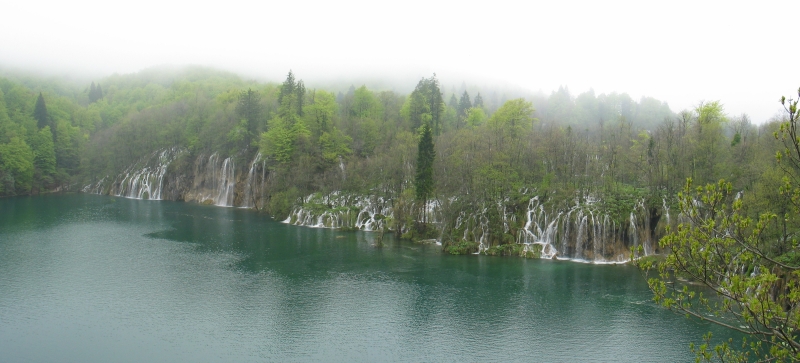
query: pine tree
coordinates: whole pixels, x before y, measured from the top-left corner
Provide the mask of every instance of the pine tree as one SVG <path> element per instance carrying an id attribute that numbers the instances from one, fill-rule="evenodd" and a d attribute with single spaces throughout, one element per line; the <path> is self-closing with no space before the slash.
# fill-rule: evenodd
<path id="1" fill-rule="evenodd" d="M 244 139 L 245 147 L 249 147 L 251 144 L 251 140 L 252 136 L 257 134 L 259 125 L 261 122 L 260 96 L 258 92 L 249 88 L 247 91 L 242 91 L 239 95 L 239 99 L 236 108 L 237 116 L 246 122 L 247 133 Z"/>
<path id="2" fill-rule="evenodd" d="M 431 117 L 431 127 L 434 134 L 437 135 L 441 132 L 441 119 L 444 112 L 444 105 L 443 96 L 439 86 L 439 82 L 436 78 L 436 73 L 428 80 L 429 91 L 427 92 L 429 96 Z"/>
<path id="3" fill-rule="evenodd" d="M 430 79 L 422 78 L 411 95 L 409 113 L 409 117 L 412 125 L 415 129 L 426 123 L 431 127 L 433 133 L 438 135 L 441 130 L 440 125 L 445 106 L 439 84 L 434 74 Z"/>
<path id="4" fill-rule="evenodd" d="M 92 82 L 90 86 L 88 96 L 90 104 L 91 103 L 93 103 L 103 98 L 103 94 L 102 87 L 101 89 L 99 82 L 96 86 L 94 82 Z"/>
<path id="5" fill-rule="evenodd" d="M 41 92 L 40 93 L 35 104 L 34 113 L 34 117 L 37 121 L 37 125 L 39 129 L 43 128 L 50 125 L 49 117 L 43 96 Z"/>
<path id="6" fill-rule="evenodd" d="M 96 86 L 94 82 L 92 82 L 90 86 L 88 95 L 89 101 L 90 103 L 94 103 L 97 99 L 96 98 Z"/>
<path id="7" fill-rule="evenodd" d="M 295 78 L 293 73 L 290 69 L 286 79 L 282 85 L 278 97 L 278 104 L 282 106 L 284 99 L 287 95 L 291 95 L 295 94 L 295 90 L 296 86 Z"/>
<path id="8" fill-rule="evenodd" d="M 297 108 L 297 112 L 298 116 L 303 116 L 303 108 L 304 98 L 306 90 L 304 84 L 302 80 L 299 80 L 296 85 L 295 91 L 296 93 Z"/>
<path id="9" fill-rule="evenodd" d="M 458 111 L 458 116 L 461 118 L 465 117 L 467 110 L 472 107 L 472 106 L 469 95 L 465 90 L 460 99 L 457 111 Z"/>
<path id="10" fill-rule="evenodd" d="M 432 131 L 431 127 L 425 122 L 420 129 L 420 140 L 418 146 L 418 153 L 416 169 L 415 185 L 416 199 L 424 204 L 432 197 L 434 184 L 433 173 L 433 165 L 435 157 L 434 145 Z"/>
<path id="11" fill-rule="evenodd" d="M 473 103 L 473 107 L 479 108 L 483 108 L 484 106 L 484 104 L 482 96 L 478 93 L 475 98 Z"/>

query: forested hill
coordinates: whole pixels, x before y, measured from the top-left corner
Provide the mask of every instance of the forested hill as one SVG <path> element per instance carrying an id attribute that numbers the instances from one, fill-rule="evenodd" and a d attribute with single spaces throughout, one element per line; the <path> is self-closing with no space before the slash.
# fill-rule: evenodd
<path id="1" fill-rule="evenodd" d="M 0 126 L 0 144 L 2 148 L 0 195 L 23 195 L 61 188 L 102 175 L 119 172 L 129 164 L 159 148 L 178 146 L 193 151 L 218 151 L 228 154 L 260 147 L 261 133 L 268 130 L 268 123 L 279 114 L 280 85 L 248 82 L 233 74 L 208 69 L 192 67 L 180 69 L 150 69 L 135 74 L 111 76 L 79 87 L 65 81 L 10 74 L 0 79 Z M 343 160 L 357 164 L 371 157 L 385 158 L 392 147 L 414 150 L 415 145 L 402 145 L 401 140 L 413 143 L 414 125 L 408 113 L 409 96 L 388 91 L 352 87 L 348 90 L 307 90 L 298 79 L 303 90 L 297 110 L 304 127 L 316 134 L 306 141 L 317 145 L 320 136 L 319 123 L 325 121 L 328 134 L 343 139 Z M 563 87 L 548 97 L 530 94 L 532 115 L 531 131 L 537 128 L 558 130 L 570 125 L 576 134 L 594 132 L 599 126 L 612 127 L 621 122 L 632 130 L 643 128 L 654 129 L 659 122 L 675 117 L 666 104 L 650 98 L 643 98 L 638 104 L 625 94 L 595 95 L 591 91 L 574 97 Z M 443 103 L 437 135 L 445 142 L 458 135 L 477 135 L 488 130 L 488 120 L 505 101 L 506 95 L 492 89 L 480 90 L 462 85 L 441 96 Z M 255 97 L 254 114 L 245 116 L 236 108 L 247 89 Z M 317 151 L 315 166 L 308 174 L 324 174 L 328 161 Z M 245 117 L 250 124 L 243 131 L 241 122 Z M 299 151 L 295 159 L 311 156 Z M 326 187 L 314 185 L 307 191 Z M 413 152 L 405 157 L 413 159 Z"/>
<path id="2" fill-rule="evenodd" d="M 112 76 L 77 87 L 57 81 L 10 75 L 0 79 L 0 196 L 36 194 L 54 190 L 85 190 L 123 195 L 124 183 L 134 183 L 132 175 L 156 175 L 167 180 L 136 179 L 135 183 L 158 184 L 160 198 L 206 202 L 223 197 L 200 193 L 231 182 L 227 205 L 254 207 L 283 218 L 310 194 L 336 192 L 384 197 L 395 207 L 393 219 L 400 231 L 422 218 L 401 215 L 397 206 L 413 202 L 455 200 L 473 206 L 499 202 L 520 218 L 533 193 L 552 205 L 567 205 L 600 199 L 611 222 L 624 226 L 638 202 L 654 222 L 689 176 L 699 184 L 725 178 L 737 189 L 769 194 L 779 175 L 771 158 L 778 146 L 771 134 L 778 122 L 753 126 L 745 115 L 727 115 L 719 102 L 698 103 L 695 108 L 674 114 L 665 103 L 648 97 L 635 102 L 627 94 L 596 94 L 592 91 L 573 96 L 564 87 L 547 96 L 537 95 L 511 99 L 497 90 L 440 84 L 435 76 L 407 82 L 417 85 L 409 95 L 357 86 L 341 90 L 313 89 L 291 71 L 281 84 L 246 81 L 234 74 L 196 67 L 177 69 L 152 69 L 133 74 Z M 420 134 L 426 127 L 430 130 L 433 152 L 423 155 Z M 492 237 L 494 244 L 520 237 L 508 228 Z M 258 196 L 254 195 L 254 174 L 260 174 Z M 131 196 L 153 198 L 153 189 Z"/>

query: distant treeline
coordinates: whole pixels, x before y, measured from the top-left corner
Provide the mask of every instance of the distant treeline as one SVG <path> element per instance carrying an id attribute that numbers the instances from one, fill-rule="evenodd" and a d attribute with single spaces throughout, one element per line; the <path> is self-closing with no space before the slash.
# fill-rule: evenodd
<path id="1" fill-rule="evenodd" d="M 121 172 L 124 168 L 156 150 L 176 146 L 189 150 L 188 155 L 218 153 L 236 158 L 243 167 L 258 151 L 269 158 L 271 202 L 265 209 L 276 215 L 285 214 L 297 198 L 313 192 L 339 190 L 390 197 L 413 191 L 421 129 L 429 124 L 434 144 L 431 197 L 458 196 L 466 200 L 501 200 L 523 189 L 534 189 L 543 194 L 597 193 L 611 196 L 629 193 L 658 198 L 678 192 L 690 176 L 699 184 L 725 178 L 740 190 L 755 191 L 765 202 L 773 199 L 780 174 L 770 156 L 779 148 L 772 134 L 778 121 L 755 127 L 745 115 L 727 115 L 719 102 L 698 103 L 695 108 L 673 113 L 665 103 L 651 98 L 633 99 L 626 94 L 599 94 L 589 91 L 573 97 L 564 87 L 548 95 L 504 100 L 497 90 L 443 87 L 435 76 L 418 80 L 412 94 L 401 94 L 354 85 L 346 93 L 309 88 L 290 71 L 283 84 L 246 81 L 233 74 L 196 67 L 169 71 L 154 69 L 127 75 L 115 75 L 78 88 L 49 79 L 0 77 L 0 196 L 26 195 L 61 189 L 77 190 L 80 185 Z"/>

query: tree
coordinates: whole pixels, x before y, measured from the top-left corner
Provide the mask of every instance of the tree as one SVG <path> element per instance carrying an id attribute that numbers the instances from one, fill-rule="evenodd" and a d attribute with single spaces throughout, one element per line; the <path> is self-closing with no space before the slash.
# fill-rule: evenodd
<path id="1" fill-rule="evenodd" d="M 508 101 L 497 110 L 488 121 L 488 125 L 493 132 L 496 149 L 508 148 L 513 154 L 515 158 L 519 156 L 522 138 L 531 130 L 534 118 L 532 116 L 534 109 L 531 103 L 521 98 Z M 511 144 L 506 145 L 507 141 Z"/>
<path id="2" fill-rule="evenodd" d="M 88 94 L 89 102 L 92 103 L 96 101 L 95 95 L 96 93 L 96 87 L 94 82 L 92 82 L 90 86 Z"/>
<path id="3" fill-rule="evenodd" d="M 465 90 L 461 97 L 458 106 L 458 115 L 463 118 L 466 114 L 467 110 L 471 108 L 472 106 L 469 95 Z"/>
<path id="4" fill-rule="evenodd" d="M 455 109 L 458 109 L 458 101 L 455 96 L 455 94 L 451 94 L 450 100 L 448 102 L 448 107 Z"/>
<path id="5" fill-rule="evenodd" d="M 478 93 L 475 98 L 473 102 L 473 107 L 479 108 L 483 108 L 484 106 L 484 104 L 482 96 Z"/>
<path id="6" fill-rule="evenodd" d="M 433 177 L 433 166 L 435 154 L 432 131 L 431 127 L 426 123 L 420 128 L 420 137 L 418 147 L 418 151 L 415 181 L 415 191 L 417 201 L 424 205 L 433 195 L 434 180 Z"/>
<path id="7" fill-rule="evenodd" d="M 467 127 L 477 127 L 483 124 L 486 119 L 486 115 L 482 108 L 474 107 L 467 110 L 465 119 Z"/>
<path id="8" fill-rule="evenodd" d="M 319 137 L 324 132 L 330 131 L 333 125 L 333 118 L 336 113 L 337 106 L 334 95 L 332 93 L 324 91 L 313 91 L 314 96 L 313 101 L 310 105 L 309 104 L 311 121 L 309 125 L 314 132 L 315 137 Z"/>
<path id="9" fill-rule="evenodd" d="M 659 242 L 661 247 L 669 252 L 664 262 L 657 264 L 647 260 L 639 260 L 638 265 L 645 273 L 658 272 L 647 281 L 657 303 L 690 316 L 709 321 L 749 335 L 749 343 L 743 343 L 740 351 L 730 342 L 723 342 L 713 347 L 710 334 L 704 337 L 705 343 L 691 347 L 699 360 L 742 361 L 800 361 L 800 255 L 797 220 L 800 215 L 800 139 L 798 133 L 798 100 L 781 98 L 787 117 L 773 136 L 784 144 L 776 159 L 784 174 L 777 192 L 792 206 L 780 215 L 774 213 L 775 203 L 752 209 L 752 203 L 735 191 L 730 183 L 723 180 L 694 189 L 690 178 L 682 193 L 678 194 L 682 222 Z M 714 109 L 701 110 L 699 127 L 713 126 Z M 702 284 L 704 288 L 693 288 L 677 279 L 688 279 Z"/>
<path id="10" fill-rule="evenodd" d="M 96 86 L 94 82 L 92 82 L 90 86 L 89 93 L 88 92 L 89 103 L 93 103 L 103 98 L 103 93 L 102 89 L 98 83 Z"/>
<path id="11" fill-rule="evenodd" d="M 468 111 L 472 108 L 472 104 L 469 95 L 465 90 L 460 99 L 457 110 L 457 116 L 458 122 L 457 127 L 460 128 L 460 126 L 464 124 L 467 116 Z"/>
<path id="12" fill-rule="evenodd" d="M 417 129 L 428 120 L 430 121 L 429 125 L 436 136 L 441 132 L 441 125 L 442 117 L 445 111 L 445 106 L 439 84 L 435 74 L 430 78 L 424 78 L 419 81 L 415 89 L 407 101 L 407 105 L 404 105 L 404 112 L 410 120 L 412 128 Z"/>
<path id="13" fill-rule="evenodd" d="M 289 95 L 295 94 L 296 90 L 296 84 L 294 75 L 291 69 L 288 74 L 286 79 L 280 88 L 280 92 L 278 96 L 278 103 L 279 105 L 283 104 L 284 98 Z"/>
<path id="14" fill-rule="evenodd" d="M 34 165 L 34 155 L 29 146 L 25 141 L 18 137 L 12 137 L 9 143 L 5 144 L 0 143 L 0 174 L 5 174 L 0 182 L 5 185 L 1 187 L 6 195 L 24 195 L 29 193 L 33 179 Z"/>
<path id="15" fill-rule="evenodd" d="M 53 183 L 53 177 L 56 173 L 56 157 L 52 134 L 50 130 L 49 125 L 38 131 L 32 139 L 30 145 L 34 155 L 34 182 L 40 187 L 47 187 Z"/>
<path id="16" fill-rule="evenodd" d="M 261 109 L 260 100 L 261 98 L 258 92 L 248 88 L 249 90 L 240 92 L 238 102 L 236 108 L 236 112 L 240 119 L 243 120 L 246 126 L 246 131 L 243 140 L 245 149 L 251 146 L 252 138 L 253 135 L 257 135 L 258 129 L 261 123 Z"/>
<path id="17" fill-rule="evenodd" d="M 36 119 L 38 128 L 41 129 L 47 126 L 51 126 L 50 120 L 42 93 L 40 92 L 36 101 L 34 109 L 34 118 Z"/>

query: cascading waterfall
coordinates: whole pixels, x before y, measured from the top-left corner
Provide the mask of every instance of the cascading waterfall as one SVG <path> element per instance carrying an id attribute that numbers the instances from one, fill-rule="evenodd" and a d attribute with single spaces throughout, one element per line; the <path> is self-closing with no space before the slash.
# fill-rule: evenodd
<path id="1" fill-rule="evenodd" d="M 609 215 L 598 210 L 595 204 L 599 199 L 587 197 L 585 203 L 577 203 L 569 209 L 548 214 L 537 197 L 530 199 L 526 213 L 526 222 L 518 233 L 517 242 L 528 245 L 541 244 L 541 258 L 556 258 L 596 263 L 622 263 L 628 261 L 630 245 L 639 243 L 640 231 L 649 229 L 649 218 L 638 218 L 637 213 L 645 213 L 644 203 L 638 203 L 631 212 L 626 222 L 631 225 L 626 229 L 622 229 Z M 653 254 L 653 250 L 648 243 L 646 254 Z M 646 220 L 643 226 L 639 226 L 639 221 Z"/>
<path id="2" fill-rule="evenodd" d="M 216 206 L 233 206 L 235 185 L 234 170 L 234 164 L 230 157 L 224 160 L 219 172 L 219 188 L 217 196 L 214 200 Z"/>
<path id="3" fill-rule="evenodd" d="M 630 241 L 632 242 L 632 246 L 636 249 L 638 249 L 639 245 L 639 241 L 636 224 L 636 218 L 635 214 L 631 211 L 629 219 L 630 223 L 630 228 L 629 232 L 630 236 Z"/>
<path id="4" fill-rule="evenodd" d="M 262 190 L 255 190 L 259 185 L 263 188 L 263 173 L 261 184 L 257 183 L 256 179 L 259 175 L 257 172 L 257 167 L 260 166 L 259 161 L 261 161 L 262 154 L 259 151 L 256 155 L 252 162 L 251 162 L 244 190 L 244 198 L 242 202 L 242 207 L 247 208 L 251 208 L 256 207 L 255 200 L 256 195 Z"/>
<path id="5" fill-rule="evenodd" d="M 234 161 L 229 157 L 221 161 L 218 153 L 214 153 L 206 160 L 202 157 L 198 158 L 195 169 L 195 179 L 193 189 L 193 193 L 186 199 L 193 199 L 203 203 L 229 207 L 234 205 L 235 177 Z"/>
<path id="6" fill-rule="evenodd" d="M 333 192 L 327 195 L 313 194 L 304 198 L 301 205 L 293 209 L 284 223 L 320 228 L 349 228 L 372 231 L 382 230 L 386 228 L 386 217 L 394 214 L 390 203 L 385 198 L 347 195 L 337 192 Z"/>
<path id="7" fill-rule="evenodd" d="M 132 165 L 124 171 L 124 176 L 121 175 L 110 187 L 109 194 L 116 196 L 135 199 L 142 199 L 161 200 L 164 184 L 164 177 L 169 165 L 183 150 L 176 148 L 171 148 L 154 152 L 148 157 Z M 83 188 L 85 192 L 100 194 L 107 178 L 104 178 L 92 185 Z"/>
<path id="8" fill-rule="evenodd" d="M 93 184 L 89 184 L 85 186 L 81 189 L 83 193 L 96 194 L 102 194 L 106 182 L 108 178 L 107 176 L 100 179 L 100 180 Z"/>
<path id="9" fill-rule="evenodd" d="M 620 222 L 604 211 L 600 198 L 585 197 L 568 208 L 560 209 L 554 206 L 547 208 L 535 195 L 528 202 L 526 210 L 513 213 L 510 201 L 472 207 L 458 207 L 452 227 L 460 240 L 477 243 L 477 253 L 484 253 L 496 244 L 494 228 L 500 228 L 504 233 L 513 235 L 517 244 L 523 245 L 523 252 L 550 259 L 555 258 L 594 263 L 624 263 L 629 260 L 631 247 L 642 245 L 644 256 L 654 253 L 650 240 L 650 217 L 643 200 L 637 201 L 627 216 Z M 296 225 L 331 228 L 351 228 L 369 231 L 386 228 L 386 218 L 395 218 L 391 202 L 381 198 L 349 195 L 334 192 L 327 195 L 314 194 L 303 199 L 301 205 L 295 208 L 284 222 Z M 443 223 L 443 202 L 436 200 L 427 202 L 416 214 L 417 220 L 426 220 L 430 223 Z M 452 206 L 456 199 L 452 198 L 444 201 L 448 206 Z M 490 222 L 490 215 L 494 215 L 501 220 Z M 525 218 L 524 223 L 517 223 L 517 216 Z M 669 215 L 665 206 L 664 214 Z"/>

